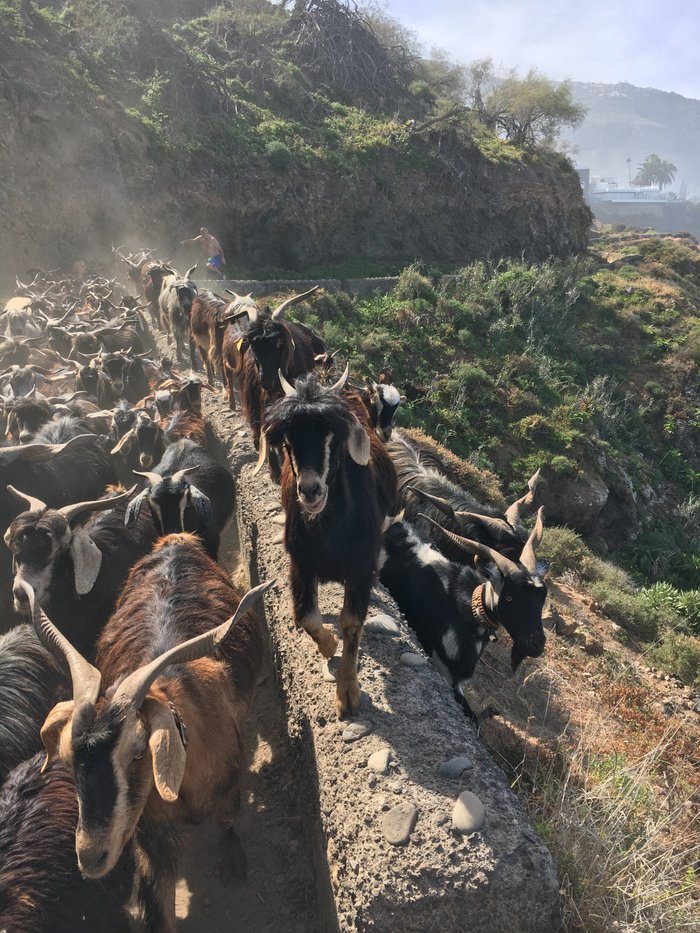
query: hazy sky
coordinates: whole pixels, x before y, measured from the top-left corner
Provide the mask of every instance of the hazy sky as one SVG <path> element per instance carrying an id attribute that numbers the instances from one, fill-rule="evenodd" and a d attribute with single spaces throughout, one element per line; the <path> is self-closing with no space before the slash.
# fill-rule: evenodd
<path id="1" fill-rule="evenodd" d="M 700 99 L 700 3 L 696 0 L 637 0 L 624 4 L 619 0 L 437 0 L 387 0 L 387 12 L 416 31 L 425 46 L 445 48 L 456 60 L 463 62 L 489 57 L 507 67 L 519 66 L 523 71 L 533 66 L 551 78 L 614 83 L 621 81 L 644 87 L 653 87 Z"/>

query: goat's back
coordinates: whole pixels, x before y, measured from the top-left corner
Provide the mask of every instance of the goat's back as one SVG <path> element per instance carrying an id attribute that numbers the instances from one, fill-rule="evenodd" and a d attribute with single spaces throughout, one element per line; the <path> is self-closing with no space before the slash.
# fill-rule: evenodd
<path id="1" fill-rule="evenodd" d="M 14 767 L 42 749 L 40 730 L 48 713 L 59 700 L 68 698 L 69 686 L 65 673 L 53 657 L 40 642 L 31 625 L 17 625 L 0 638 L 0 785 Z"/>
<path id="2" fill-rule="evenodd" d="M 40 772 L 44 755 L 38 754 L 19 765 L 10 773 L 0 791 L 0 928 L 7 933 L 121 933 L 128 928 L 127 904 L 131 893 L 133 865 L 129 846 L 113 871 L 101 880 L 85 880 L 79 871 L 75 851 L 75 833 L 77 822 L 77 796 L 72 776 L 60 759 L 54 759 L 45 771 Z"/>
<path id="3" fill-rule="evenodd" d="M 241 596 L 226 572 L 207 555 L 196 537 L 188 533 L 163 537 L 151 553 L 140 561 L 131 571 L 113 614 L 101 635 L 96 652 L 96 664 L 102 673 L 103 684 L 107 686 L 169 649 L 226 621 L 235 611 Z M 217 650 L 214 658 L 224 664 L 229 681 L 238 697 L 244 701 L 252 697 L 263 655 L 262 631 L 255 615 L 249 611 L 233 628 Z M 198 662 L 183 666 L 193 672 Z"/>

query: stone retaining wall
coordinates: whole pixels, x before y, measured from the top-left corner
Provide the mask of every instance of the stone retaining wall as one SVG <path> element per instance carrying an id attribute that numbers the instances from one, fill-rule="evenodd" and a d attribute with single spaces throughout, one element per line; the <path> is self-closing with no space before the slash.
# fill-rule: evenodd
<path id="1" fill-rule="evenodd" d="M 483 933 L 553 933 L 560 928 L 559 884 L 551 856 L 530 824 L 520 804 L 453 699 L 445 682 L 429 663 L 385 590 L 376 590 L 361 648 L 359 678 L 364 695 L 358 715 L 340 724 L 335 717 L 332 667 L 326 667 L 310 638 L 292 627 L 286 553 L 276 541 L 282 529 L 278 490 L 265 476 L 251 476 L 254 454 L 241 421 L 218 401 L 207 402 L 207 415 L 237 477 L 237 515 L 241 549 L 252 583 L 275 576 L 279 584 L 266 597 L 266 614 L 290 736 L 304 776 L 316 845 L 320 904 L 326 903 L 326 929 L 352 933 L 450 933 L 467 930 Z M 342 604 L 342 589 L 334 585 L 321 587 L 321 608 L 328 622 L 335 621 Z M 445 767 L 456 757 L 468 760 Z"/>
<path id="2" fill-rule="evenodd" d="M 281 293 L 302 293 L 317 284 L 328 292 L 344 291 L 349 294 L 364 297 L 375 293 L 388 294 L 398 283 L 398 277 L 381 277 L 379 278 L 331 279 L 318 279 L 298 280 L 292 279 L 266 280 L 223 280 L 206 282 L 213 291 L 220 293 L 227 288 L 242 295 L 252 294 L 254 298 Z M 199 283 L 204 286 L 204 279 Z"/>

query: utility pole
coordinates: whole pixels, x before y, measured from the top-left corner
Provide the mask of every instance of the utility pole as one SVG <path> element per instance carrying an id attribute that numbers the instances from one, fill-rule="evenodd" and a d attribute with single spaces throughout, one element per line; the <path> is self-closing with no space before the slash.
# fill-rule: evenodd
<path id="1" fill-rule="evenodd" d="M 628 180 L 630 187 L 631 185 L 631 159 L 629 156 L 626 160 L 628 167 Z"/>

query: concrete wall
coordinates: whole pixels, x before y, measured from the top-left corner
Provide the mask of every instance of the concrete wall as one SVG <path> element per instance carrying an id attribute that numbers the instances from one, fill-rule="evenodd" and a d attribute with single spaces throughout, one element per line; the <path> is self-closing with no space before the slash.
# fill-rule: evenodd
<path id="1" fill-rule="evenodd" d="M 376 292 L 387 295 L 398 283 L 398 277 L 382 277 L 380 278 L 362 278 L 341 280 L 337 279 L 316 279 L 300 280 L 296 279 L 262 280 L 230 280 L 212 281 L 211 286 L 212 290 L 220 294 L 227 288 L 241 295 L 252 293 L 254 298 L 263 297 L 273 294 L 301 293 L 317 285 L 329 292 L 344 291 L 351 295 L 368 296 Z"/>

